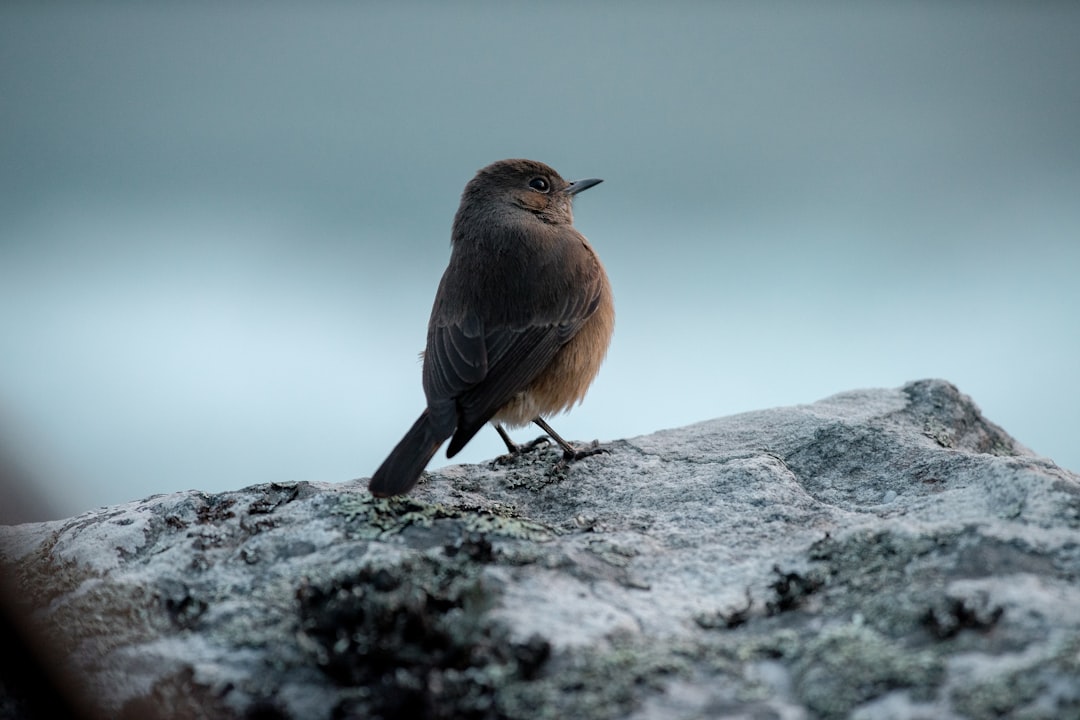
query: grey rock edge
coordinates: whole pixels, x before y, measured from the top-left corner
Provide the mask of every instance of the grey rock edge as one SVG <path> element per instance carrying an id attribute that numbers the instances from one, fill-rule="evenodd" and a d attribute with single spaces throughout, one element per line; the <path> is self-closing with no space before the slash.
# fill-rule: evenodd
<path id="1" fill-rule="evenodd" d="M 410 497 L 377 501 L 359 483 L 259 485 L 218 495 L 184 491 L 90 512 L 68 520 L 0 528 L 0 560 L 18 601 L 79 683 L 91 715 L 118 717 L 751 718 L 1080 718 L 1080 477 L 1021 447 L 949 383 L 928 379 L 896 389 L 851 391 L 808 405 L 749 413 L 609 444 L 610 451 L 553 473 L 557 453 L 542 450 L 503 466 L 454 466 L 428 475 Z"/>

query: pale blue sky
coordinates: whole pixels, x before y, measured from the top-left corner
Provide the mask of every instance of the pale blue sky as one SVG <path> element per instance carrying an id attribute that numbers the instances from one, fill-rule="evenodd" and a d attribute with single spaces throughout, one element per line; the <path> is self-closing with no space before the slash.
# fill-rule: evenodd
<path id="1" fill-rule="evenodd" d="M 552 423 L 564 436 L 584 440 L 627 437 L 747 410 L 808 402 L 844 390 L 939 376 L 953 381 L 1020 442 L 1072 469 L 1080 469 L 1078 353 L 1080 349 L 1080 5 L 1073 3 L 741 3 L 669 5 L 480 4 L 4 4 L 0 11 L 0 435 L 56 516 L 178 489 L 218 491 L 271 480 L 342 481 L 369 475 L 424 406 L 417 359 L 434 290 L 448 256 L 449 226 L 463 185 L 480 166 L 514 155 L 549 162 L 567 176 L 606 179 L 577 202 L 577 223 L 603 257 L 615 287 L 618 319 L 609 359 L 584 405 Z M 483 432 L 456 461 L 480 462 L 502 450 L 495 432 Z"/>

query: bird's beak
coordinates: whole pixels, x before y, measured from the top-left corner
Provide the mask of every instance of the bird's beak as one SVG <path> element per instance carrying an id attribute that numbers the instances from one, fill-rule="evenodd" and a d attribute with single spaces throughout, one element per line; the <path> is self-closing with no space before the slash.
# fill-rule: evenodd
<path id="1" fill-rule="evenodd" d="M 569 186 L 565 190 L 566 194 L 573 195 L 592 187 L 602 182 L 602 179 L 594 178 L 589 178 L 571 182 Z"/>

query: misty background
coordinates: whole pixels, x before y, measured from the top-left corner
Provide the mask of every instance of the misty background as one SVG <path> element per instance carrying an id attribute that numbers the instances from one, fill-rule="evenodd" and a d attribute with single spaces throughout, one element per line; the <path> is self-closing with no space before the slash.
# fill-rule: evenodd
<path id="1" fill-rule="evenodd" d="M 616 296 L 617 326 L 608 359 L 584 404 L 552 424 L 566 438 L 611 440 L 760 408 L 810 402 L 840 391 L 939 376 L 955 383 L 1019 441 L 1065 466 L 1080 471 L 1080 281 L 1080 3 L 703 3 L 699 4 L 443 3 L 6 3 L 0 6 L 0 444 L 11 469 L 6 476 L 3 521 L 66 516 L 100 506 L 188 488 L 219 492 L 265 481 L 342 481 L 369 476 L 423 408 L 419 360 L 432 298 L 449 254 L 449 230 L 462 188 L 479 167 L 508 156 L 543 160 L 570 179 L 597 176 L 606 182 L 578 197 L 575 221 L 606 263 Z M 484 430 L 454 462 L 481 462 L 504 451 L 496 433 Z"/>

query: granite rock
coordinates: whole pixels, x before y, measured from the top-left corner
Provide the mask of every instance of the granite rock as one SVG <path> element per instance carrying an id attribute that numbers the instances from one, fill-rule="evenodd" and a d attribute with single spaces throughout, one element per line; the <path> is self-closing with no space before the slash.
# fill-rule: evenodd
<path id="1" fill-rule="evenodd" d="M 408 498 L 374 499 L 363 482 L 266 484 L 216 495 L 192 491 L 154 497 L 53 522 L 0 528 L 0 557 L 18 617 L 27 617 L 35 642 L 67 676 L 74 703 L 87 717 L 430 718 L 1080 718 L 1080 477 L 1023 448 L 948 382 L 926 379 L 897 389 L 849 391 L 812 404 L 743 414 L 608 444 L 609 451 L 556 470 L 557 452 L 543 449 L 506 464 L 454 466 L 427 475 Z"/>

